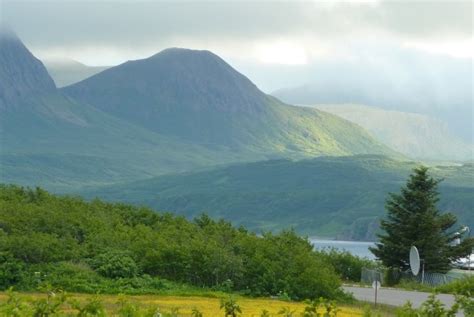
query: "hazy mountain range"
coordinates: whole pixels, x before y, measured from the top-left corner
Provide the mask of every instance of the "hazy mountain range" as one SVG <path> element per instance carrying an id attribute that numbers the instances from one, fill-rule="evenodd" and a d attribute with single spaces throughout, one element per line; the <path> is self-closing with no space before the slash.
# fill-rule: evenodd
<path id="1" fill-rule="evenodd" d="M 474 146 L 464 141 L 460 138 L 454 135 L 446 123 L 427 115 L 389 110 L 362 105 L 346 104 L 338 104 L 334 105 L 315 105 L 312 107 L 331 113 L 355 123 L 366 129 L 377 139 L 391 148 L 411 158 L 429 160 L 457 160 L 461 161 L 466 160 L 472 160 L 474 157 Z"/>
<path id="2" fill-rule="evenodd" d="M 58 89 L 43 63 L 32 55 L 12 32 L 2 32 L 0 36 L 0 182 L 34 186 L 39 185 L 58 192 L 85 193 L 91 197 L 96 195 L 115 200 L 125 200 L 191 216 L 203 211 L 246 225 L 255 230 L 276 229 L 291 226 L 304 233 L 366 239 L 373 236 L 375 219 L 382 214 L 383 200 L 388 190 L 396 190 L 415 163 L 404 162 L 407 158 L 383 143 L 359 125 L 327 112 L 307 107 L 292 106 L 264 93 L 247 78 L 211 52 L 174 48 L 165 50 L 145 59 L 128 62 L 105 70 L 74 84 Z M 449 178 L 443 209 L 452 208 L 466 223 L 473 220 L 466 215 L 472 206 L 472 187 L 465 181 L 472 178 L 472 166 L 466 164 L 447 168 L 449 172 L 437 174 Z"/>
<path id="3" fill-rule="evenodd" d="M 106 183 L 135 179 L 218 164 L 283 157 L 300 158 L 324 155 L 345 155 L 374 153 L 395 155 L 394 151 L 383 145 L 358 126 L 333 115 L 317 110 L 291 106 L 263 93 L 244 76 L 236 71 L 221 59 L 210 52 L 181 49 L 169 49 L 143 60 L 128 62 L 106 70 L 74 85 L 58 90 L 42 63 L 32 55 L 13 33 L 3 33 L 0 39 L 0 57 L 3 65 L 0 73 L 2 172 L 4 181 L 62 187 Z"/>
<path id="4" fill-rule="evenodd" d="M 313 105 L 318 104 L 360 104 L 395 111 L 399 111 L 426 115 L 441 121 L 447 124 L 451 133 L 465 142 L 473 144 L 474 140 L 474 129 L 472 124 L 473 114 L 473 88 L 472 73 L 473 69 L 472 58 L 455 58 L 444 55 L 431 55 L 420 51 L 393 47 L 380 50 L 376 48 L 369 48 L 362 47 L 359 58 L 325 60 L 300 68 L 301 83 L 293 86 L 289 83 L 271 94 L 287 103 Z M 367 54 L 368 51 L 376 54 L 377 58 Z"/>
<path id="5" fill-rule="evenodd" d="M 355 104 L 327 104 L 311 106 L 358 124 L 369 132 L 379 141 L 410 158 L 417 159 L 440 161 L 468 161 L 473 159 L 473 153 L 474 145 L 455 134 L 452 128 L 445 122 L 431 115 L 405 111 L 389 110 L 379 107 Z M 46 67 L 57 86 L 61 87 L 76 83 L 85 79 L 108 68 L 107 66 L 97 67 L 87 66 L 76 61 L 67 59 L 49 59 L 44 61 Z M 320 97 L 325 100 L 337 100 L 328 95 L 321 93 Z M 278 95 L 282 94 L 285 99 L 286 89 L 274 93 Z M 328 86 L 335 85 L 329 81 Z M 349 100 L 344 98 L 340 100 Z"/>

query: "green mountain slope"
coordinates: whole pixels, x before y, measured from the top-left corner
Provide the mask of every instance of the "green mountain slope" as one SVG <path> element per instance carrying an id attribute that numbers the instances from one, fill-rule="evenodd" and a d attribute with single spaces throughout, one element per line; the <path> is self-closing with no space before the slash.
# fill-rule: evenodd
<path id="1" fill-rule="evenodd" d="M 103 184 L 136 179 L 171 172 L 176 172 L 228 161 L 238 161 L 244 158 L 221 148 L 210 149 L 170 136 L 164 136 L 119 119 L 90 106 L 81 104 L 58 91 L 42 63 L 32 55 L 16 36 L 10 32 L 0 32 L 0 110 L 0 176 L 2 182 L 11 182 L 28 185 L 39 185 L 54 189 L 77 187 L 82 185 Z"/>
<path id="2" fill-rule="evenodd" d="M 434 160 L 472 160 L 474 156 L 474 146 L 463 141 L 451 133 L 447 125 L 439 120 L 426 115 L 405 112 L 385 110 L 380 108 L 366 106 L 362 105 L 344 104 L 337 104 L 333 105 L 317 105 L 311 106 L 334 114 L 359 125 L 368 131 L 378 140 L 391 148 L 412 158 Z"/>
<path id="3" fill-rule="evenodd" d="M 224 150 L 214 151 L 170 137 L 162 136 L 152 132 L 132 125 L 87 106 L 81 105 L 70 99 L 59 94 L 50 94 L 32 99 L 22 100 L 19 108 L 1 112 L 0 121 L 1 131 L 0 135 L 1 151 L 1 177 L 3 182 L 11 182 L 29 185 L 41 185 L 52 189 L 66 187 L 77 187 L 84 185 L 100 184 L 131 180 L 171 172 L 177 172 L 214 164 L 224 161 L 240 160 L 239 156 Z"/>
<path id="4" fill-rule="evenodd" d="M 355 157 L 325 157 L 300 161 L 278 160 L 236 165 L 200 172 L 164 176 L 147 180 L 101 188 L 96 188 L 85 193 L 90 198 L 97 196 L 113 201 L 123 201 L 150 206 L 160 210 L 168 210 L 190 217 L 206 212 L 215 217 L 221 217 L 255 230 L 278 230 L 292 225 L 298 232 L 318 236 L 325 236 L 364 240 L 373 239 L 379 218 L 384 215 L 384 203 L 388 192 L 397 192 L 416 163 L 410 162 L 402 162 L 380 156 L 357 156 Z M 474 167 L 471 163 L 456 167 L 433 167 L 432 171 L 436 176 L 446 178 L 441 187 L 442 199 L 440 205 L 442 210 L 449 210 L 458 215 L 462 224 L 474 225 L 474 218 L 472 214 L 474 191 Z"/>
<path id="5" fill-rule="evenodd" d="M 372 138 L 360 127 L 339 118 L 314 109 L 304 109 L 287 105 L 272 97 L 265 95 L 249 80 L 211 52 L 173 48 L 165 50 L 144 60 L 131 61 L 106 70 L 79 83 L 63 88 L 63 92 L 83 103 L 88 104 L 109 114 L 163 135 L 172 136 L 210 148 L 223 147 L 245 154 L 250 160 L 272 157 L 304 157 L 322 155 L 343 155 L 373 153 L 380 154 L 396 154 Z"/>
<path id="6" fill-rule="evenodd" d="M 170 49 L 144 60 L 130 62 L 104 71 L 75 85 L 58 90 L 41 61 L 35 58 L 12 32 L 0 32 L 0 80 L 0 139 L 1 181 L 29 185 L 39 185 L 56 190 L 70 190 L 85 185 L 97 185 L 134 180 L 169 173 L 185 171 L 207 166 L 247 161 L 255 161 L 276 158 L 304 158 L 323 155 L 349 155 L 355 153 L 395 153 L 369 136 L 363 129 L 336 116 L 316 110 L 290 106 L 264 94 L 250 81 L 212 53 L 180 49 Z"/>

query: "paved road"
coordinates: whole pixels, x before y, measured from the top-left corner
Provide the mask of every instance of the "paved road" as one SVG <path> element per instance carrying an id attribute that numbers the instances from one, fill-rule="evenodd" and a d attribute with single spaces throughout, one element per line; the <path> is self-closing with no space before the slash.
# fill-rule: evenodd
<path id="1" fill-rule="evenodd" d="M 414 307 L 418 308 L 428 297 L 431 293 L 408 291 L 393 289 L 380 288 L 378 291 L 378 303 L 388 304 L 394 306 L 403 306 L 408 300 L 412 303 Z M 343 286 L 344 290 L 353 294 L 356 299 L 369 302 L 374 302 L 374 289 L 372 288 L 355 287 Z M 453 295 L 441 294 L 437 295 L 437 297 L 445 306 L 450 307 L 453 305 L 455 300 Z"/>

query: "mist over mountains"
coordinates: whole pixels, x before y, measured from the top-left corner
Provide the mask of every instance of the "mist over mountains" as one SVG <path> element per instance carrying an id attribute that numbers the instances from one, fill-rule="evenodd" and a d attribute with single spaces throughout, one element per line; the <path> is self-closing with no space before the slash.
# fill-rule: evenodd
<path id="1" fill-rule="evenodd" d="M 474 145 L 464 141 L 453 134 L 446 123 L 442 121 L 429 116 L 415 113 L 387 110 L 375 107 L 371 107 L 363 105 L 345 104 L 338 104 L 336 105 L 316 105 L 312 106 L 324 111 L 332 113 L 357 124 L 364 128 L 380 141 L 395 150 L 413 159 L 430 160 L 447 160 L 468 161 L 473 159 L 474 155 Z"/>
<path id="2" fill-rule="evenodd" d="M 275 96 L 288 103 L 309 105 L 320 104 L 360 104 L 395 111 L 423 114 L 446 123 L 453 134 L 468 143 L 473 144 L 474 132 L 472 124 L 473 112 L 473 103 L 472 58 L 455 58 L 444 55 L 431 55 L 411 49 L 398 49 L 394 48 L 378 51 L 377 58 L 372 58 L 367 52 L 373 53 L 373 49 L 361 48 L 360 57 L 352 59 L 338 59 L 324 60 L 299 68 L 292 76 L 299 75 L 299 84 L 291 86 L 287 85 L 273 92 Z"/>

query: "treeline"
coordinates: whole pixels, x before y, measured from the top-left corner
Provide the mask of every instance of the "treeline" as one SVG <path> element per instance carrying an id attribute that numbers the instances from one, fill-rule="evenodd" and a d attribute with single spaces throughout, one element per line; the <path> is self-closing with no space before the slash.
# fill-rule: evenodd
<path id="1" fill-rule="evenodd" d="M 278 234 L 266 233 L 259 237 L 243 228 L 236 228 L 226 221 L 215 221 L 204 215 L 192 221 L 165 213 L 156 213 L 149 209 L 123 204 L 112 204 L 97 200 L 87 202 L 80 198 L 55 196 L 39 188 L 32 189 L 9 185 L 0 185 L 0 288 L 5 289 L 12 286 L 17 290 L 34 290 L 45 284 L 68 291 L 114 293 L 155 293 L 183 284 L 201 288 L 235 291 L 254 296 L 281 295 L 295 299 L 318 298 L 337 298 L 343 294 L 340 288 L 340 280 L 334 268 L 322 254 L 314 252 L 311 244 L 291 231 L 284 231 Z"/>

